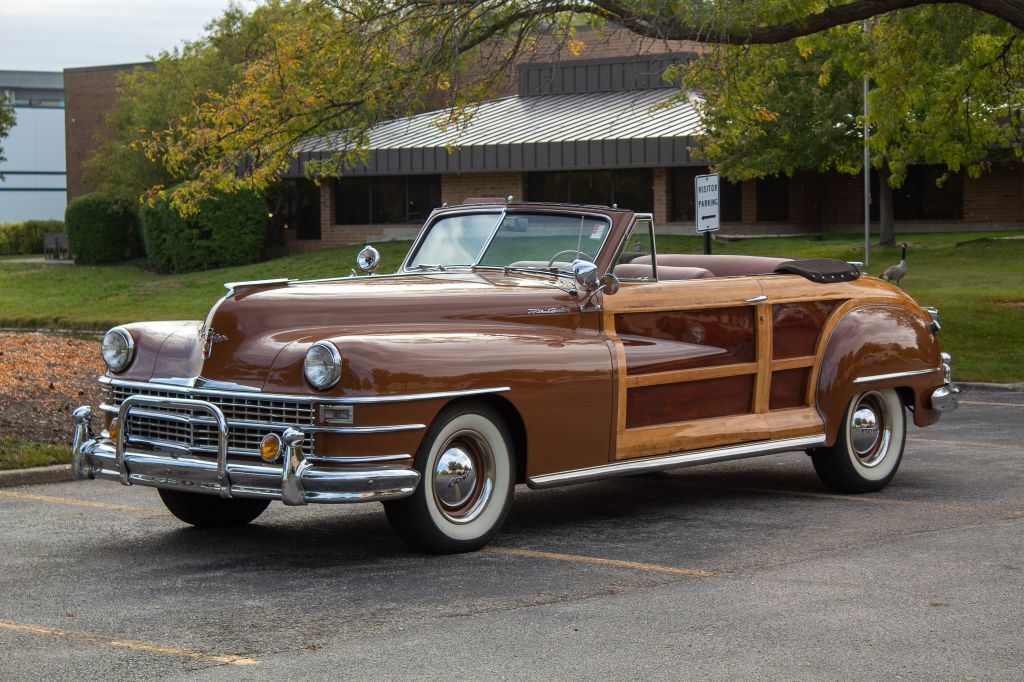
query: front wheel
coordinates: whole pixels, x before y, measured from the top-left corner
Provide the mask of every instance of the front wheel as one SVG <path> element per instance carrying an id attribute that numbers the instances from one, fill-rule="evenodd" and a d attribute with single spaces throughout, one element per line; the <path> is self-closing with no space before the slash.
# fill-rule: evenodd
<path id="1" fill-rule="evenodd" d="M 863 493 L 881 490 L 892 480 L 901 462 L 905 441 L 906 428 L 903 404 L 894 388 L 864 392 L 853 397 L 845 413 L 841 429 L 833 446 L 810 451 L 815 470 L 822 482 L 831 489 L 845 493 Z"/>
<path id="2" fill-rule="evenodd" d="M 502 525 L 510 507 L 514 484 L 513 451 L 506 427 L 500 415 L 485 405 L 472 404 L 447 407 L 431 425 L 416 454 L 414 465 L 421 474 L 420 482 L 412 496 L 384 503 L 388 521 L 398 536 L 413 548 L 430 553 L 445 554 L 473 551 L 485 545 Z"/>
<path id="3" fill-rule="evenodd" d="M 161 499 L 169 511 L 181 521 L 201 528 L 219 528 L 246 525 L 259 516 L 269 506 L 269 500 L 251 499 L 224 499 L 217 496 L 166 489 L 158 489 Z"/>

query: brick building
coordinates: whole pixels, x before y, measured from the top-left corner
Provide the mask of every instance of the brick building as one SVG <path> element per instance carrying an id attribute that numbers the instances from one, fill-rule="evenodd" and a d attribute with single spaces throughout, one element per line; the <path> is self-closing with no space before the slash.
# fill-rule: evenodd
<path id="1" fill-rule="evenodd" d="M 474 197 L 514 197 L 528 200 L 612 204 L 652 212 L 662 228 L 686 234 L 693 229 L 693 176 L 707 171 L 707 164 L 692 154 L 699 128 L 692 101 L 684 96 L 670 109 L 656 107 L 678 93 L 661 78 L 666 66 L 692 57 L 700 48 L 692 43 L 638 40 L 623 29 L 583 36 L 583 49 L 569 61 L 561 45 L 541 43 L 525 62 L 514 65 L 499 88 L 500 97 L 481 106 L 465 130 L 444 132 L 436 124 L 440 111 L 382 124 L 371 132 L 367 162 L 317 184 L 305 178 L 305 164 L 332 152 L 332 135 L 309 141 L 302 149 L 288 174 L 291 190 L 277 218 L 286 224 L 285 243 L 292 252 L 359 242 L 412 237 L 432 208 Z M 722 185 L 722 234 L 857 232 L 863 228 L 863 188 L 860 176 L 799 172 L 792 176 Z M 937 168 L 912 167 L 904 187 L 893 192 L 896 232 L 985 229 L 1024 229 L 1024 166 L 999 167 L 975 180 L 956 173 L 939 189 L 935 183 Z M 88 190 L 81 182 L 80 164 L 94 144 L 104 115 L 114 100 L 117 73 L 135 65 L 65 70 L 68 123 L 68 199 Z"/>

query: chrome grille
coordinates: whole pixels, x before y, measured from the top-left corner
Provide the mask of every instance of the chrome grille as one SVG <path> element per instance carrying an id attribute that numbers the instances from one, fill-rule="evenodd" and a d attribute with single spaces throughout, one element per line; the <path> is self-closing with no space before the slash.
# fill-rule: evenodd
<path id="1" fill-rule="evenodd" d="M 266 434 L 274 432 L 280 435 L 289 427 L 305 429 L 314 423 L 314 405 L 312 401 L 265 399 L 256 394 L 251 397 L 242 395 L 208 395 L 198 392 L 187 392 L 168 390 L 157 387 L 147 387 L 106 385 L 104 389 L 104 400 L 109 411 L 116 411 L 125 399 L 133 395 L 169 398 L 190 398 L 209 402 L 220 408 L 228 422 L 228 438 L 229 458 L 259 459 L 259 443 Z M 215 458 L 217 450 L 217 429 L 208 412 L 180 407 L 140 407 L 132 408 L 125 433 L 130 442 L 157 447 L 164 446 L 189 448 L 194 456 Z M 308 435 L 302 446 L 305 456 L 315 455 L 312 434 Z"/>

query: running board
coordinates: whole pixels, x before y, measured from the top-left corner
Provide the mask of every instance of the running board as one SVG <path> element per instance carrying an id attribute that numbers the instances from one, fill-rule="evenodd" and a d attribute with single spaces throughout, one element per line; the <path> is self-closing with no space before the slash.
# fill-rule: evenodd
<path id="1" fill-rule="evenodd" d="M 587 468 L 528 477 L 527 483 L 530 488 L 541 489 L 586 482 L 612 477 L 638 474 L 774 454 L 820 446 L 827 442 L 824 433 L 819 435 L 742 444 L 725 447 L 620 461 Z"/>

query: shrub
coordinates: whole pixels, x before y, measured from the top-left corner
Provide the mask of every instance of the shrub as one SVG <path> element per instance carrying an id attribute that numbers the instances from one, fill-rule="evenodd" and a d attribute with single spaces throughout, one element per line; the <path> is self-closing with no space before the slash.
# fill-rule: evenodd
<path id="1" fill-rule="evenodd" d="M 221 193 L 201 203 L 197 214 L 181 217 L 165 200 L 144 208 L 140 214 L 143 236 L 150 265 L 157 272 L 185 272 L 253 263 L 260 260 L 265 240 L 267 215 L 266 203 L 261 194 L 254 192 Z"/>
<path id="2" fill-rule="evenodd" d="M 101 192 L 94 192 L 75 199 L 69 204 L 64 215 L 71 254 L 77 264 L 113 263 L 138 256 L 140 252 L 136 227 L 137 219 L 135 213 L 126 203 Z"/>
<path id="3" fill-rule="evenodd" d="M 31 254 L 39 254 L 44 252 L 43 235 L 47 233 L 63 233 L 65 229 L 63 221 L 55 220 L 31 220 L 19 223 L 0 224 L 0 255 Z"/>

